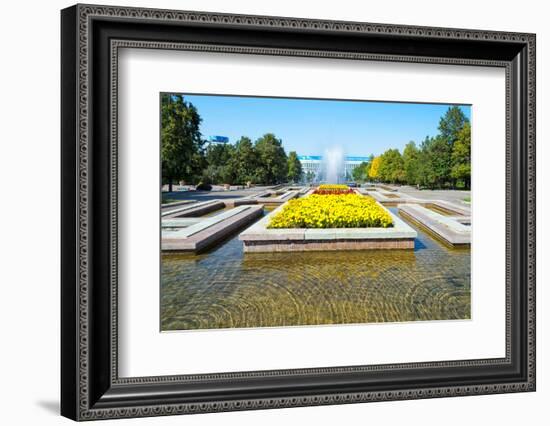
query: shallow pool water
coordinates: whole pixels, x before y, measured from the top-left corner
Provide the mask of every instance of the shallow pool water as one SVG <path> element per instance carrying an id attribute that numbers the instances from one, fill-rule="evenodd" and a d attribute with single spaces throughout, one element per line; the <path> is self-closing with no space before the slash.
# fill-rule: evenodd
<path id="1" fill-rule="evenodd" d="M 260 327 L 273 327 L 306 325 L 470 319 L 470 249 L 451 249 L 438 242 L 418 228 L 413 226 L 418 232 L 414 250 L 381 250 L 287 253 L 243 253 L 242 244 L 238 239 L 238 233 L 210 252 L 198 255 L 180 254 L 163 254 L 161 288 L 161 330 Z"/>

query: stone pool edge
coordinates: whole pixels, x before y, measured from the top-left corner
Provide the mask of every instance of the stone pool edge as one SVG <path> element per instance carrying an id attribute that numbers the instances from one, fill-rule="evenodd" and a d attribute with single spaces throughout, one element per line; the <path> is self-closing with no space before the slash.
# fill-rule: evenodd
<path id="1" fill-rule="evenodd" d="M 307 228 L 281 229 L 268 229 L 267 225 L 272 216 L 284 207 L 280 206 L 244 231 L 238 237 L 243 243 L 243 252 L 266 252 L 356 250 L 383 249 L 413 249 L 417 232 L 396 215 L 382 206 L 391 215 L 395 226 L 391 228 L 338 228 L 316 229 Z"/>

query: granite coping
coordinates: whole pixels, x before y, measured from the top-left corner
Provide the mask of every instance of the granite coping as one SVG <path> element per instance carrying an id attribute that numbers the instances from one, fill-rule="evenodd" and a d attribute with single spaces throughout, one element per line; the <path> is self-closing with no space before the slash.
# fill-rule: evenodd
<path id="1" fill-rule="evenodd" d="M 281 200 L 287 200 L 295 198 L 300 194 L 300 191 L 298 190 L 289 190 L 284 193 L 276 198 L 276 199 Z"/>
<path id="2" fill-rule="evenodd" d="M 176 231 L 166 231 L 162 232 L 162 241 L 161 246 L 163 251 L 198 252 L 211 246 L 258 217 L 262 215 L 263 206 L 245 206 L 237 207 L 226 213 L 221 214 L 212 218 L 208 218 L 203 220 L 198 224 Z M 218 220 L 209 220 L 214 218 Z"/>
<path id="3" fill-rule="evenodd" d="M 380 240 L 403 239 L 413 239 L 417 237 L 417 232 L 396 215 L 386 209 L 393 219 L 394 226 L 390 228 L 289 228 L 268 229 L 267 226 L 272 217 L 285 207 L 282 205 L 277 208 L 240 234 L 239 239 L 244 242 L 251 241 L 298 241 L 315 240 L 332 241 L 343 240 L 347 241 L 352 240 Z"/>
<path id="4" fill-rule="evenodd" d="M 452 219 L 456 220 L 461 223 L 466 224 L 471 224 L 471 217 L 469 216 L 453 216 Z"/>
<path id="5" fill-rule="evenodd" d="M 163 203 L 161 204 L 161 208 L 164 209 L 172 207 L 177 207 L 182 205 L 196 203 L 196 201 L 192 200 L 179 200 L 181 201 L 177 201 L 168 203 Z"/>
<path id="6" fill-rule="evenodd" d="M 246 206 L 242 206 L 236 207 L 226 212 L 218 214 L 218 215 L 205 218 L 190 226 L 180 229 L 176 231 L 168 231 L 170 238 L 187 238 L 210 227 L 227 219 L 231 217 L 241 213 L 254 207 L 245 205 Z"/>
<path id="7" fill-rule="evenodd" d="M 177 214 L 182 214 L 189 211 L 198 210 L 202 208 L 217 204 L 218 203 L 224 203 L 221 201 L 216 199 L 214 200 L 210 200 L 202 202 L 188 203 L 189 204 L 178 208 L 168 210 L 168 211 L 161 212 L 161 216 L 165 216 Z"/>
<path id="8" fill-rule="evenodd" d="M 258 193 L 257 193 L 246 198 L 248 198 L 253 199 L 265 197 L 269 196 L 272 193 L 269 191 L 263 191 Z"/>
<path id="9" fill-rule="evenodd" d="M 414 198 L 407 194 L 396 192 L 392 192 L 384 190 L 378 189 L 375 191 L 368 191 L 362 188 L 361 194 L 370 196 L 378 201 L 383 202 L 415 202 L 419 200 Z"/>
<path id="10" fill-rule="evenodd" d="M 226 207 L 235 207 L 245 205 L 254 205 L 259 204 L 257 199 L 249 198 L 243 198 L 229 199 L 223 201 Z"/>
<path id="11" fill-rule="evenodd" d="M 462 206 L 456 204 L 445 200 L 434 200 L 432 201 L 428 201 L 421 204 L 433 204 L 437 206 L 442 207 L 448 210 L 453 211 L 462 215 L 467 216 L 471 215 L 471 209 L 470 207 Z"/>
<path id="12" fill-rule="evenodd" d="M 443 215 L 416 204 L 400 204 L 398 207 L 399 212 L 409 217 L 414 221 L 430 230 L 444 240 L 452 245 L 467 245 L 471 243 L 471 226 L 465 225 L 453 217 Z"/>
<path id="13" fill-rule="evenodd" d="M 293 191 L 286 191 L 281 195 L 277 197 L 266 197 L 270 194 L 274 192 L 274 191 L 262 193 L 251 196 L 240 198 L 223 200 L 226 206 L 252 205 L 255 204 L 280 204 L 285 203 L 289 199 L 294 198 L 301 194 L 301 192 L 297 190 Z"/>
<path id="14" fill-rule="evenodd" d="M 200 218 L 188 217 L 190 218 L 174 218 L 162 219 L 161 221 L 161 225 L 163 228 L 168 227 L 187 227 L 198 223 L 206 219 L 198 217 Z"/>

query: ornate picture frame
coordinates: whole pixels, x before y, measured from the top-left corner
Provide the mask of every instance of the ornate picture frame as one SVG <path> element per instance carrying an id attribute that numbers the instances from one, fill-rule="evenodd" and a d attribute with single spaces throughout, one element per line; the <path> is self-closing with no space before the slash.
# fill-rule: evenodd
<path id="1" fill-rule="evenodd" d="M 76 5 L 61 11 L 62 93 L 61 145 L 62 193 L 61 371 L 61 414 L 75 420 L 85 420 L 257 409 L 531 391 L 535 390 L 535 34 L 254 16 L 88 5 Z M 506 71 L 506 356 L 502 358 L 417 363 L 337 366 L 321 368 L 122 378 L 118 374 L 117 270 L 118 248 L 117 124 L 118 50 L 124 47 L 172 50 L 189 50 L 263 55 L 501 67 Z"/>

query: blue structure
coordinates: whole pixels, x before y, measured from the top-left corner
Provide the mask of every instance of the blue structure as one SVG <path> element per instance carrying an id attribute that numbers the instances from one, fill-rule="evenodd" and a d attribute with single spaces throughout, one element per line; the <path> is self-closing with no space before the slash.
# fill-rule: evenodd
<path id="1" fill-rule="evenodd" d="M 225 136 L 213 135 L 215 136 L 209 136 L 208 141 L 211 143 L 219 143 L 224 144 L 229 142 L 229 138 Z"/>

